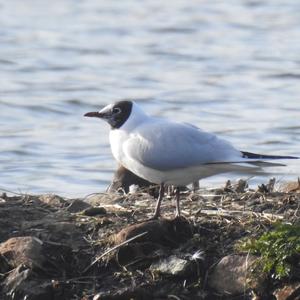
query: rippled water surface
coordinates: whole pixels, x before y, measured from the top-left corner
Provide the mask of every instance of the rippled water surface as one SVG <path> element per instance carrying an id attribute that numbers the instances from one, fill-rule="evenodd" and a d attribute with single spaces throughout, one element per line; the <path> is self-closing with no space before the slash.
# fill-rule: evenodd
<path id="1" fill-rule="evenodd" d="M 82 118 L 85 112 L 100 108 L 108 103 L 126 98 L 135 99 L 149 113 L 192 123 L 204 129 L 220 134 L 241 149 L 266 153 L 299 155 L 300 129 L 300 1 L 296 0 L 165 1 L 106 1 L 92 0 L 84 1 L 70 0 L 36 1 L 0 0 L 0 160 L 1 164 L 0 188 L 30 193 L 53 192 L 68 196 L 79 196 L 105 190 L 116 166 L 111 154 L 108 142 L 108 126 L 100 121 Z M 284 179 L 295 178 L 300 172 L 300 164 L 292 161 L 278 178 Z M 217 183 L 220 178 L 216 177 L 205 181 L 208 185 Z"/>

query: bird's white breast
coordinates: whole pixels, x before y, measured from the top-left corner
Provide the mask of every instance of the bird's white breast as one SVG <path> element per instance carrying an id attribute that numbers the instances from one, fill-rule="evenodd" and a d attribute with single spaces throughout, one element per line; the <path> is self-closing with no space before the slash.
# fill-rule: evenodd
<path id="1" fill-rule="evenodd" d="M 136 128 L 148 120 L 148 116 L 134 103 L 133 104 L 131 114 L 124 124 L 118 129 L 112 129 L 109 136 L 112 154 L 117 161 L 130 170 L 132 169 L 128 165 L 127 161 L 128 159 L 125 154 L 123 146 L 127 139 L 129 138 L 130 134 L 134 134 Z"/>
<path id="2" fill-rule="evenodd" d="M 109 137 L 110 141 L 111 150 L 114 157 L 118 162 L 124 165 L 124 159 L 123 144 L 126 140 L 128 137 L 128 135 L 126 131 L 118 129 L 119 130 L 111 130 L 110 133 Z"/>

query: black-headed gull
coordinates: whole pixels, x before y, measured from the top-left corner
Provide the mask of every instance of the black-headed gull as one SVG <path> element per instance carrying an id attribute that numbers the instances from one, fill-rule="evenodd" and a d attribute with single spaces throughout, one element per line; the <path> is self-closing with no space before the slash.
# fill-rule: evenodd
<path id="1" fill-rule="evenodd" d="M 149 116 L 133 101 L 121 101 L 106 106 L 98 112 L 90 112 L 85 114 L 86 117 L 97 117 L 103 119 L 109 123 L 111 127 L 109 138 L 112 152 L 115 159 L 123 166 L 135 174 L 149 181 L 160 185 L 160 191 L 153 218 L 160 216 L 160 207 L 164 192 L 164 185 L 184 186 L 210 176 L 222 173 L 232 172 L 256 174 L 260 172 L 262 166 L 270 166 L 279 165 L 268 161 L 276 159 L 292 159 L 298 157 L 287 156 L 263 155 L 237 150 L 228 142 L 211 133 L 206 132 L 190 124 L 171 121 L 167 119 Z M 176 197 L 176 216 L 180 216 L 179 197 L 179 188 Z"/>

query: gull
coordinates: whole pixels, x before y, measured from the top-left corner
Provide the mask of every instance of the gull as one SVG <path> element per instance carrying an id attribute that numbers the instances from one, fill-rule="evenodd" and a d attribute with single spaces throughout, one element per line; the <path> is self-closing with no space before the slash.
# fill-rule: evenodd
<path id="1" fill-rule="evenodd" d="M 290 156 L 268 155 L 259 154 L 238 150 L 228 142 L 211 133 L 202 130 L 190 124 L 177 122 L 163 118 L 148 116 L 134 101 L 121 101 L 108 105 L 99 111 L 85 113 L 85 117 L 95 117 L 105 120 L 111 127 L 109 137 L 112 154 L 118 163 L 138 176 L 150 182 L 159 184 L 160 188 L 153 219 L 160 217 L 160 208 L 164 193 L 165 185 L 172 185 L 176 187 L 185 186 L 204 178 L 218 174 L 232 172 L 246 174 L 261 174 L 262 167 L 269 166 L 284 166 L 283 164 L 270 162 L 277 159 L 297 159 L 298 157 Z M 175 217 L 180 217 L 180 189 L 176 188 L 176 206 Z"/>

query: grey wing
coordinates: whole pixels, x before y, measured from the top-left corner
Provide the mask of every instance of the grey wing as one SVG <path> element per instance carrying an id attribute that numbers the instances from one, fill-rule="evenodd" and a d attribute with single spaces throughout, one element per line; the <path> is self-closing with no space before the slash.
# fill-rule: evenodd
<path id="1" fill-rule="evenodd" d="M 142 126 L 138 127 L 136 131 L 132 133 L 130 137 L 124 145 L 124 153 L 130 158 L 146 166 L 159 170 L 169 170 L 217 162 L 227 162 L 236 160 L 241 158 L 241 153 L 230 144 L 212 134 L 202 131 L 191 125 L 172 122 L 161 122 L 157 121 L 155 124 L 147 123 Z"/>

